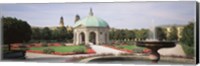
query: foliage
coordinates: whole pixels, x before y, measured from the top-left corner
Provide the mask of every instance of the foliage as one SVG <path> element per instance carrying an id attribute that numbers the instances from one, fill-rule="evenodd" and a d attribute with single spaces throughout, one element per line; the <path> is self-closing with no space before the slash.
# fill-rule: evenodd
<path id="1" fill-rule="evenodd" d="M 65 27 L 58 27 L 55 29 L 51 29 L 48 27 L 41 28 L 35 27 L 34 27 L 32 29 L 33 34 L 32 35 L 32 40 L 41 42 L 41 41 L 56 42 L 73 42 L 71 41 L 73 37 L 73 32 L 71 31 L 67 31 Z"/>
<path id="2" fill-rule="evenodd" d="M 51 54 L 55 52 L 55 50 L 51 48 L 46 48 L 42 51 L 47 54 Z"/>
<path id="3" fill-rule="evenodd" d="M 135 48 L 132 50 L 136 53 L 140 53 L 143 52 L 143 48 Z"/>
<path id="4" fill-rule="evenodd" d="M 125 40 L 129 39 L 127 40 L 132 40 L 136 38 L 139 39 L 143 39 L 143 40 L 147 38 L 148 36 L 148 31 L 149 33 L 148 29 L 143 29 L 139 30 L 135 29 L 136 30 L 121 29 L 111 29 L 111 31 L 109 33 L 109 38 L 112 40 L 122 40 L 127 39 Z"/>
<path id="5" fill-rule="evenodd" d="M 184 44 L 185 44 L 190 47 L 193 47 L 194 45 L 194 23 L 190 22 L 192 23 L 190 23 L 186 26 L 184 28 L 182 32 L 181 31 L 182 38 L 179 40 Z"/>
<path id="6" fill-rule="evenodd" d="M 169 34 L 169 37 L 168 35 L 167 40 L 174 41 L 176 41 L 178 38 L 177 32 L 177 28 L 174 26 L 172 26 L 171 31 Z"/>
<path id="7" fill-rule="evenodd" d="M 166 33 L 165 32 L 166 30 L 160 27 L 157 27 L 155 28 L 156 32 L 156 37 L 158 40 L 162 40 L 166 39 Z"/>
<path id="8" fill-rule="evenodd" d="M 181 44 L 182 42 L 182 46 L 184 49 L 185 53 L 189 56 L 194 56 L 194 43 L 195 45 L 194 40 L 194 24 L 195 23 L 191 22 L 189 24 L 184 27 L 182 32 L 181 33 L 182 38 L 180 40 Z"/>
<path id="9" fill-rule="evenodd" d="M 41 32 L 41 35 L 42 39 L 46 40 L 50 40 L 52 35 L 51 32 L 51 31 L 48 27 L 44 27 Z"/>
<path id="10" fill-rule="evenodd" d="M 187 56 L 194 56 L 195 55 L 194 52 L 194 47 L 191 47 L 183 44 L 182 47 L 185 49 L 183 49 Z"/>
<path id="11" fill-rule="evenodd" d="M 4 42 L 3 44 L 18 43 L 26 42 L 30 40 L 31 39 L 31 35 L 32 33 L 30 25 L 25 21 L 23 21 L 23 20 L 11 17 L 2 17 L 3 27 L 3 36 Z"/>
<path id="12" fill-rule="evenodd" d="M 136 38 L 144 40 L 147 38 L 148 38 L 148 36 L 149 30 L 145 29 L 140 29 L 142 30 L 138 30 L 134 31 L 136 32 Z"/>

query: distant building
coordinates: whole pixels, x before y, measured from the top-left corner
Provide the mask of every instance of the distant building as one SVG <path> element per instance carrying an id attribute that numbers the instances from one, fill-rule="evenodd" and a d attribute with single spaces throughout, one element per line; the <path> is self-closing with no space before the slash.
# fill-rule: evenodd
<path id="1" fill-rule="evenodd" d="M 177 38 L 178 41 L 182 38 L 181 33 L 184 27 L 184 25 L 164 25 L 160 26 L 157 26 L 165 29 L 166 29 L 166 37 L 169 37 L 170 33 L 171 31 L 172 33 L 172 27 L 175 26 L 177 30 L 177 32 L 178 40 Z"/>
<path id="2" fill-rule="evenodd" d="M 72 31 L 73 29 L 73 27 L 68 25 L 66 26 L 64 26 L 64 20 L 62 15 L 60 18 L 59 25 L 57 26 L 46 26 L 42 27 L 38 26 L 32 26 L 32 28 L 38 28 L 43 29 L 41 28 L 47 27 L 51 30 L 55 30 L 59 28 L 64 28 L 68 31 Z"/>
<path id="3" fill-rule="evenodd" d="M 62 16 L 60 18 L 60 26 L 63 27 L 64 27 L 64 20 Z"/>

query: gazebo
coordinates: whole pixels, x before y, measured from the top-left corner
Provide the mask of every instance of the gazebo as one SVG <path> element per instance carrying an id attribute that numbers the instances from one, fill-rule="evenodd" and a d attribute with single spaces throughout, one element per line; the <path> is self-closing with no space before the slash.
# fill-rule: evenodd
<path id="1" fill-rule="evenodd" d="M 86 17 L 82 19 L 78 20 L 76 21 L 78 22 L 75 22 L 73 34 L 74 34 L 73 40 L 74 44 L 78 45 L 81 44 L 89 45 L 93 44 L 94 45 L 105 44 L 109 42 L 109 27 L 108 23 L 104 20 L 95 16 L 94 15 L 92 11 L 92 9 L 90 9 L 89 16 Z"/>

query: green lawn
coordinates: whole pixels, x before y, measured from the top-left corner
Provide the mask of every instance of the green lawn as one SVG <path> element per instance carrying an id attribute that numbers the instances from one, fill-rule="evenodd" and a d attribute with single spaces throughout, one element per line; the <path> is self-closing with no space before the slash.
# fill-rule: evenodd
<path id="1" fill-rule="evenodd" d="M 122 49 L 132 50 L 136 48 L 139 48 L 143 49 L 143 47 L 139 47 L 135 45 L 115 45 L 115 47 Z"/>
<path id="2" fill-rule="evenodd" d="M 46 48 L 50 48 L 55 50 L 55 52 L 73 52 L 75 50 L 83 48 L 84 50 L 85 51 L 86 51 L 86 47 L 84 46 L 53 46 L 49 47 L 33 47 L 29 49 L 32 50 L 41 50 L 42 51 Z"/>

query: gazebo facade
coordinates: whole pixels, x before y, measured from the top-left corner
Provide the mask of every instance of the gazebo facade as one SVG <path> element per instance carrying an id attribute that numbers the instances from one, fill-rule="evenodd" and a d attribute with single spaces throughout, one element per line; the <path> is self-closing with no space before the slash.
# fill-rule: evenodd
<path id="1" fill-rule="evenodd" d="M 73 30 L 74 36 L 73 38 L 74 44 L 78 45 L 79 44 L 91 45 L 92 44 L 96 45 L 97 43 L 97 45 L 102 44 L 107 44 L 109 41 L 109 26 L 106 21 L 103 20 L 97 17 L 93 16 L 93 13 L 91 8 L 90 11 L 89 16 L 86 17 L 82 19 L 77 21 L 74 26 L 74 32 Z"/>

